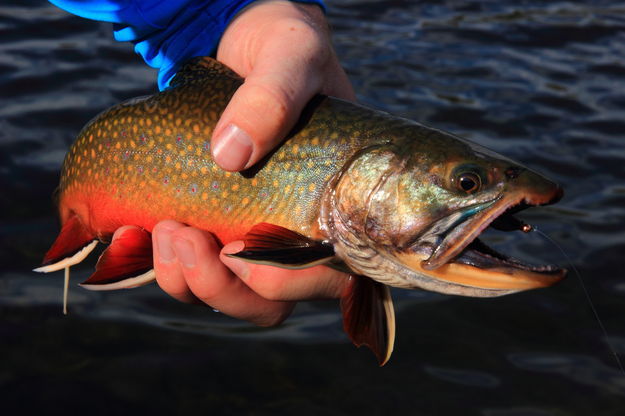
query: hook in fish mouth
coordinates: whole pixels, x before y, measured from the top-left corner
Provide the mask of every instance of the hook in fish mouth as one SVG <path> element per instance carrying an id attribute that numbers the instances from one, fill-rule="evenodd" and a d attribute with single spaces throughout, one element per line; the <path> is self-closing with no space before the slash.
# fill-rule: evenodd
<path id="1" fill-rule="evenodd" d="M 421 262 L 420 267 L 423 272 L 437 279 L 465 286 L 490 289 L 516 291 L 549 286 L 562 279 L 567 271 L 555 265 L 532 265 L 501 253 L 489 247 L 477 237 L 488 227 L 505 231 L 520 230 L 528 232 L 531 227 L 512 215 L 533 206 L 551 204 L 560 199 L 562 193 L 559 188 L 554 193 L 541 197 L 513 196 L 501 197 L 457 211 L 436 222 L 416 242 L 420 249 L 429 252 L 429 257 Z"/>

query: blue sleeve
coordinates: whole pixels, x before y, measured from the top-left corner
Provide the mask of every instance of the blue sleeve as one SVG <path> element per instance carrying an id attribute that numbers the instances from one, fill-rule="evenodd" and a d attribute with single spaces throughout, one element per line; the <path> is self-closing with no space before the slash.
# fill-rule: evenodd
<path id="1" fill-rule="evenodd" d="M 114 36 L 117 41 L 129 41 L 135 45 L 135 51 L 140 54 L 148 65 L 159 69 L 158 84 L 161 90 L 166 88 L 180 64 L 192 57 L 213 55 L 224 31 L 229 23 L 239 11 L 256 0 L 48 0 L 53 4 L 73 14 L 90 19 L 114 23 Z M 316 4 L 324 8 L 322 0 L 294 0 L 303 3 Z"/>

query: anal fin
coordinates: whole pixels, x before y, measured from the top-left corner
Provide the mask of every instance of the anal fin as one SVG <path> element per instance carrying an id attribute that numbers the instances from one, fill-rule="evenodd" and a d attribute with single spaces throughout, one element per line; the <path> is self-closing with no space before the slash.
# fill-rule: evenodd
<path id="1" fill-rule="evenodd" d="M 354 344 L 358 347 L 365 345 L 373 351 L 381 367 L 389 360 L 393 350 L 395 335 L 395 315 L 389 287 L 364 276 L 353 276 L 341 299 L 341 308 L 343 316 L 343 328 Z"/>
<path id="2" fill-rule="evenodd" d="M 127 229 L 113 240 L 109 246 L 101 255 L 96 265 L 96 270 L 81 286 L 91 290 L 111 290 L 136 287 L 152 282 L 156 278 L 153 269 L 153 259 L 151 234 L 142 228 L 134 227 Z"/>
<path id="3" fill-rule="evenodd" d="M 277 225 L 266 223 L 261 223 L 252 227 L 244 238 L 245 249 L 237 253 L 228 254 L 229 257 L 238 258 L 253 263 L 262 264 L 291 269 L 302 269 L 329 262 L 334 256 L 334 250 L 331 244 L 320 241 L 314 240 L 296 232 Z"/>

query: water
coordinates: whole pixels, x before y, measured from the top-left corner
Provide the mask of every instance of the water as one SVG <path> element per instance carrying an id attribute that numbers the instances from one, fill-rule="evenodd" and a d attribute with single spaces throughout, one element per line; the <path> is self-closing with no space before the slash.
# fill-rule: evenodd
<path id="1" fill-rule="evenodd" d="M 71 286 L 68 317 L 61 314 L 62 273 L 44 277 L 28 271 L 37 264 L 58 230 L 51 196 L 56 185 L 62 156 L 80 128 L 95 114 L 120 100 L 155 91 L 155 71 L 145 67 L 127 45 L 112 42 L 110 26 L 72 17 L 41 1 L 7 0 L 0 7 L 0 321 L 0 396 L 4 408 L 28 414 L 36 411 L 105 413 L 122 412 L 244 414 L 389 414 L 511 416 L 622 415 L 625 411 L 625 377 L 620 373 L 577 280 L 571 277 L 556 287 L 495 299 L 465 299 L 420 292 L 396 291 L 398 331 L 395 353 L 388 365 L 380 370 L 370 352 L 353 348 L 341 330 L 337 302 L 303 303 L 283 326 L 270 330 L 252 327 L 207 309 L 177 303 L 152 286 L 116 293 L 93 293 Z M 558 205 L 526 212 L 522 218 L 550 235 L 574 259 L 617 352 L 625 355 L 625 284 L 621 259 L 625 250 L 625 147 L 622 136 L 625 129 L 625 6 L 606 1 L 566 2 L 510 1 L 404 1 L 328 0 L 337 51 L 363 103 L 466 136 L 537 169 L 565 186 L 566 196 Z M 492 234 L 488 240 L 514 255 L 563 264 L 559 251 L 535 233 Z M 87 277 L 88 267 L 74 271 L 74 282 Z"/>

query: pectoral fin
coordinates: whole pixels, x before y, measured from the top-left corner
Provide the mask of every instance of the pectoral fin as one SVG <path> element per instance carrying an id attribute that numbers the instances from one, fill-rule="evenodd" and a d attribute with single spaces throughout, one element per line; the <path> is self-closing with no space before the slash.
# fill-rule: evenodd
<path id="1" fill-rule="evenodd" d="M 228 254 L 229 257 L 238 258 L 253 263 L 269 265 L 292 269 L 302 269 L 329 262 L 334 256 L 334 250 L 332 245 L 311 239 L 303 235 L 280 226 L 266 223 L 261 223 L 254 226 L 244 237 L 245 248 L 237 253 Z"/>
<path id="2" fill-rule="evenodd" d="M 155 274 L 153 270 L 153 259 L 151 234 L 143 229 L 139 228 L 129 228 L 116 238 L 112 242 L 100 257 L 96 265 L 96 270 L 81 286 L 91 290 L 111 290 L 136 287 L 149 283 L 155 279 Z"/>
<path id="3" fill-rule="evenodd" d="M 389 359 L 393 350 L 395 334 L 395 318 L 393 304 L 389 287 L 364 276 L 353 276 L 341 299 L 341 306 L 343 317 L 343 324 L 344 330 L 356 346 L 366 345 L 373 351 L 382 367 Z"/>

